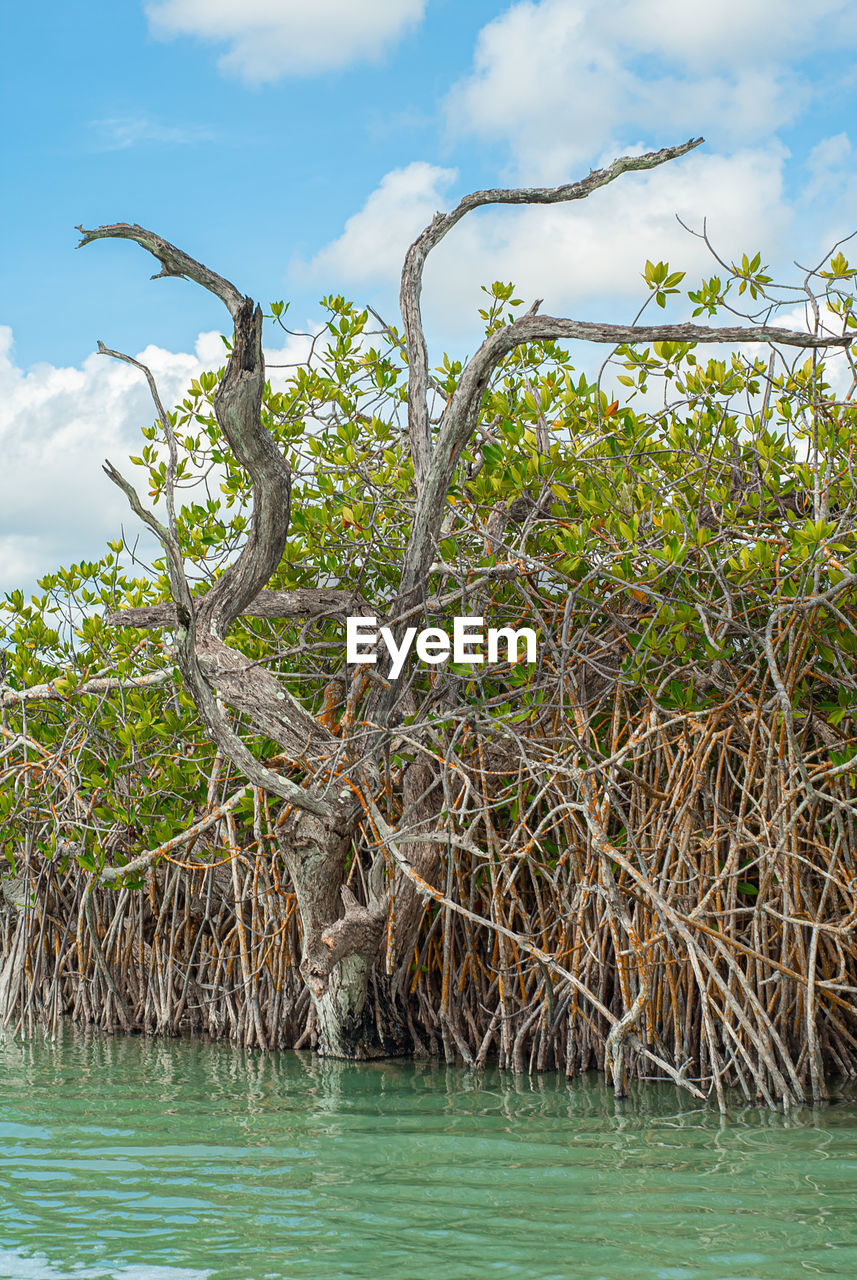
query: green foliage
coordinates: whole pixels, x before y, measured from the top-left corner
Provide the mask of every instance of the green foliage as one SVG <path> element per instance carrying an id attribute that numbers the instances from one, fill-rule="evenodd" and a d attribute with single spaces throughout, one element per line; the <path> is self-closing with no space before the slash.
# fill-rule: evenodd
<path id="1" fill-rule="evenodd" d="M 767 356 L 708 352 L 682 342 L 620 347 L 603 377 L 591 377 L 554 341 L 517 348 L 499 365 L 484 394 L 480 425 L 449 492 L 439 555 L 449 571 L 442 582 L 485 579 L 491 625 L 551 624 L 553 633 L 541 636 L 539 668 L 449 669 L 445 678 L 458 683 L 459 699 L 486 707 L 495 721 L 539 727 L 548 660 L 569 637 L 615 635 L 614 651 L 626 689 L 684 713 L 707 706 L 713 665 L 722 682 L 765 688 L 771 677 L 761 639 L 773 608 L 835 585 L 857 569 L 857 496 L 852 461 L 857 405 L 835 398 L 822 360 L 810 358 L 769 368 Z M 0 640 L 6 652 L 6 692 L 50 684 L 56 696 L 24 703 L 6 698 L 3 742 L 16 742 L 0 786 L 0 848 L 11 863 L 27 838 L 58 860 L 69 841 L 86 868 L 121 862 L 182 832 L 205 798 L 214 752 L 171 666 L 168 634 L 108 626 L 103 612 L 168 599 L 166 564 L 158 559 L 147 574 L 129 572 L 127 548 L 117 539 L 98 562 L 75 564 L 42 578 L 32 600 L 13 590 L 0 605 Z M 326 328 L 313 339 L 310 358 L 265 385 L 263 419 L 293 470 L 292 524 L 272 588 L 351 586 L 382 615 L 395 599 L 413 512 L 413 471 L 406 434 L 406 367 L 396 330 L 369 331 L 369 314 L 339 296 L 329 296 Z M 231 456 L 213 412 L 220 370 L 202 373 L 170 416 L 180 453 L 177 471 L 178 538 L 195 591 L 204 592 L 242 545 L 252 508 L 248 477 Z M 794 696 L 797 714 L 820 709 L 846 740 L 855 732 L 855 596 L 852 589 L 814 610 Z M 311 711 L 319 713 L 329 681 L 343 669 L 344 627 L 329 621 L 313 625 L 242 619 L 232 628 L 229 643 L 269 666 Z M 686 293 L 697 314 L 715 315 L 736 294 L 764 299 L 769 280 L 758 252 Z M 161 502 L 167 481 L 166 440 L 159 424 L 144 427 L 142 452 L 132 458 L 151 500 Z M 828 310 L 854 329 L 853 271 L 840 252 L 821 270 Z M 487 334 L 511 322 L 520 303 L 511 284 L 493 283 L 481 314 Z M 684 274 L 647 261 L 642 279 L 659 307 L 678 292 Z M 461 362 L 445 357 L 436 371 L 435 423 L 463 371 Z M 524 499 L 525 515 L 509 519 L 500 548 L 485 533 L 499 503 L 513 513 Z M 433 672 L 420 671 L 414 684 L 430 715 Z M 262 758 L 277 754 L 278 744 L 252 739 L 249 744 Z M 282 326 L 286 306 L 275 301 L 269 318 Z M 517 575 L 495 573 L 506 562 L 517 564 Z M 79 689 L 96 680 L 114 682 L 110 688 Z"/>

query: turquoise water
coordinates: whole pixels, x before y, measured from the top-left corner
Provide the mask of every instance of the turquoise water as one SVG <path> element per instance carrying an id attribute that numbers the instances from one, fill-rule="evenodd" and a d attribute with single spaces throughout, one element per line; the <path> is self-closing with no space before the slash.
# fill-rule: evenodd
<path id="1" fill-rule="evenodd" d="M 66 1032 L 59 1043 L 0 1044 L 0 1276 L 5 1280 L 335 1280 L 339 1277 L 417 1280 L 555 1280 L 788 1280 L 818 1276 L 857 1277 L 857 1098 L 785 1118 L 756 1110 L 737 1112 L 728 1122 L 662 1085 L 640 1085 L 629 1102 L 616 1103 L 597 1078 L 579 1084 L 549 1076 L 530 1081 L 416 1064 L 356 1066 L 319 1062 L 304 1054 L 259 1055 L 202 1042 L 83 1037 Z"/>

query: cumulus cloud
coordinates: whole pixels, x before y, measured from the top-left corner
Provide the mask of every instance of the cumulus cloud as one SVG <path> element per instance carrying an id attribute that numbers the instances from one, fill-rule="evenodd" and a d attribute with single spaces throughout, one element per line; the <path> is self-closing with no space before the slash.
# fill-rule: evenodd
<path id="1" fill-rule="evenodd" d="M 477 138 L 499 143 L 509 157 L 509 185 L 549 185 L 582 176 L 588 166 L 704 133 L 708 145 L 679 162 L 645 174 L 628 176 L 584 202 L 566 206 L 487 209 L 465 219 L 432 255 L 426 273 L 424 305 L 429 328 L 445 336 L 473 335 L 480 285 L 498 278 L 515 281 L 522 296 L 544 298 L 544 309 L 577 315 L 593 305 L 607 318 L 618 318 L 614 304 L 633 300 L 644 260 L 666 260 L 693 279 L 717 269 L 703 244 L 683 231 L 675 216 L 699 229 L 706 219 L 714 244 L 726 259 L 760 249 L 765 260 L 788 265 L 797 253 L 811 256 L 852 227 L 856 187 L 851 140 L 843 133 L 818 144 L 802 172 L 776 134 L 821 90 L 807 78 L 806 58 L 816 52 L 857 46 L 857 9 L 847 0 L 820 0 L 810 11 L 801 0 L 716 0 L 704 6 L 688 6 L 680 0 L 518 0 L 479 32 L 470 74 L 451 90 L 445 103 L 451 132 L 459 141 Z M 327 288 L 350 287 L 394 314 L 394 286 L 406 247 L 438 207 L 450 207 L 455 173 L 424 161 L 388 173 L 336 238 L 296 271 Z"/>
<path id="2" fill-rule="evenodd" d="M 850 0 L 814 0 L 812 7 L 799 0 L 712 0 L 707 5 L 689 6 L 682 0 L 626 0 L 610 8 L 616 16 L 609 29 L 622 36 L 624 43 L 645 53 L 675 57 L 691 67 L 755 65 L 799 51 L 802 55 L 817 47 L 833 47 L 845 40 L 857 38 L 857 18 Z"/>
<path id="3" fill-rule="evenodd" d="M 456 170 L 442 168 L 420 161 L 387 173 L 359 211 L 347 220 L 342 235 L 321 250 L 307 266 L 293 264 L 299 275 L 311 278 L 344 279 L 347 283 L 372 281 L 383 283 L 398 279 L 401 272 L 404 255 L 409 245 L 430 221 L 436 211 L 446 203 L 448 189 L 457 176 Z"/>
<path id="4" fill-rule="evenodd" d="M 156 0 L 145 7 L 153 34 L 165 38 L 188 35 L 230 46 L 219 62 L 222 69 L 253 83 L 270 81 L 285 75 L 310 75 L 377 58 L 423 17 L 426 0 L 327 0 L 243 0 L 239 5 L 232 0 Z"/>
<path id="5" fill-rule="evenodd" d="M 132 540 L 141 530 L 124 497 L 105 476 L 101 466 L 106 457 L 137 484 L 142 473 L 128 462 L 128 455 L 141 451 L 140 427 L 150 425 L 155 417 L 146 382 L 139 372 L 125 364 L 93 353 L 78 367 L 59 367 L 42 362 L 25 371 L 15 363 L 11 328 L 0 325 L 0 451 L 4 464 L 0 473 L 0 592 L 17 587 L 33 590 L 37 578 L 63 564 L 101 557 L 107 539 L 118 537 L 122 524 Z M 192 377 L 223 364 L 225 352 L 218 332 L 200 333 L 193 352 L 171 352 L 151 344 L 135 357 L 152 369 L 167 407 L 181 399 Z M 305 358 L 309 343 L 305 338 L 289 339 L 282 350 L 266 353 L 274 364 Z M 151 550 L 150 540 L 142 535 L 140 544 Z"/>
<path id="6" fill-rule="evenodd" d="M 482 285 L 498 279 L 514 281 L 522 298 L 544 298 L 543 311 L 585 318 L 615 318 L 617 305 L 646 296 L 640 274 L 646 259 L 669 261 L 674 268 L 687 271 L 691 281 L 717 270 L 704 244 L 682 228 L 675 216 L 699 230 L 705 218 L 716 249 L 726 258 L 761 248 L 764 255 L 775 255 L 789 240 L 793 217 L 783 198 L 784 149 L 776 145 L 765 149 L 747 149 L 727 158 L 698 151 L 678 162 L 647 173 L 627 175 L 581 202 L 552 206 L 488 208 L 466 217 L 431 255 L 425 275 L 425 311 L 432 330 L 455 336 L 473 331 Z M 456 174 L 422 163 L 389 173 L 336 240 L 324 248 L 304 269 L 329 288 L 332 281 L 377 297 L 384 287 L 391 306 L 406 247 L 439 207 L 451 207 L 457 197 L 443 199 Z M 611 314 L 592 316 L 593 305 Z"/>
<path id="7" fill-rule="evenodd" d="M 452 131 L 509 144 L 517 170 L 532 180 L 562 181 L 584 160 L 657 136 L 659 145 L 703 132 L 718 149 L 753 144 L 793 120 L 816 90 L 789 60 L 821 48 L 840 48 L 857 42 L 857 16 L 849 0 L 818 0 L 811 8 L 799 0 L 711 0 L 710 4 L 691 6 L 679 0 L 629 0 L 604 6 L 599 0 L 523 0 L 485 26 L 478 37 L 471 73 L 452 90 L 446 105 Z"/>
<path id="8" fill-rule="evenodd" d="M 139 426 L 150 424 L 154 416 L 147 387 L 140 374 L 131 367 L 93 354 L 79 368 L 37 364 L 25 372 L 15 364 L 11 328 L 0 326 L 0 447 L 5 461 L 0 476 L 0 590 L 32 584 L 35 578 L 61 564 L 102 555 L 106 538 L 116 537 L 121 524 L 133 529 L 133 521 L 124 498 L 101 471 L 105 457 L 127 471 L 126 455 L 140 450 Z M 218 335 L 201 335 L 194 354 L 175 354 L 150 345 L 137 357 L 153 369 L 167 403 L 177 398 L 188 381 L 208 363 L 221 358 L 214 348 Z"/>

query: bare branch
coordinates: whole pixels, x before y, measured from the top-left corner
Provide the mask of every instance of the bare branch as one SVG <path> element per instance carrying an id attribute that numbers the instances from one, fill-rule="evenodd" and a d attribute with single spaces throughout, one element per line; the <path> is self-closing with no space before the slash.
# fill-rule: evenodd
<path id="1" fill-rule="evenodd" d="M 262 787 L 297 807 L 322 818 L 330 817 L 333 808 L 328 803 L 261 764 L 233 730 L 218 706 L 212 687 L 203 674 L 197 652 L 197 635 L 192 603 L 179 551 L 170 533 L 142 503 L 132 485 L 109 462 L 104 464 L 105 473 L 124 491 L 134 511 L 159 537 L 166 553 L 171 586 L 176 602 L 177 627 L 175 632 L 176 658 L 183 680 L 212 739 L 222 752 L 244 775 L 252 785 Z M 242 657 L 225 646 L 215 636 L 209 635 L 207 648 L 216 645 L 229 653 L 237 669 Z M 287 702 L 285 691 L 279 691 L 279 701 Z"/>
<path id="2" fill-rule="evenodd" d="M 366 605 L 355 592 L 336 589 L 297 588 L 293 590 L 261 590 L 242 612 L 242 616 L 268 619 L 346 617 L 357 612 Z M 174 602 L 163 602 L 155 605 L 110 611 L 103 616 L 107 624 L 144 629 L 157 628 L 173 629 L 178 621 Z M 202 597 L 194 597 L 194 613 L 198 612 Z"/>
<path id="3" fill-rule="evenodd" d="M 98 341 L 98 353 L 126 363 L 142 372 L 146 378 L 152 398 L 156 407 L 161 425 L 168 442 L 169 458 L 167 470 L 166 499 L 170 534 L 173 541 L 177 543 L 177 529 L 175 509 L 175 480 L 177 461 L 177 445 L 171 421 L 160 397 L 156 381 L 149 367 L 126 354 L 107 348 L 103 342 Z"/>
<path id="4" fill-rule="evenodd" d="M 235 322 L 244 301 L 243 297 L 233 284 L 194 259 L 158 235 L 135 224 L 117 223 L 88 230 L 79 225 L 76 229 L 83 235 L 78 247 L 83 247 L 99 239 L 129 239 L 139 244 L 160 262 L 162 270 L 151 278 L 182 277 L 195 282 L 219 298 L 227 308 Z"/>
<path id="5" fill-rule="evenodd" d="M 291 482 L 289 467 L 260 418 L 265 377 L 262 347 L 262 311 L 247 297 L 235 319 L 234 344 L 226 369 L 214 396 L 214 408 L 219 423 L 238 463 L 248 471 L 253 484 L 253 511 L 249 533 L 241 553 L 211 588 L 200 611 L 200 628 L 221 636 L 230 622 L 258 595 L 278 566 L 284 550 L 289 527 Z"/>
<path id="6" fill-rule="evenodd" d="M 641 155 L 620 157 L 605 169 L 591 171 L 583 180 L 551 188 L 487 189 L 469 194 L 448 214 L 436 214 L 431 223 L 408 249 L 401 277 L 400 304 L 407 346 L 409 367 L 408 402 L 409 428 L 416 480 L 419 486 L 428 473 L 432 445 L 427 396 L 429 384 L 428 355 L 422 324 L 420 305 L 423 272 L 427 256 L 456 224 L 471 210 L 491 204 L 514 204 L 523 205 L 563 203 L 586 198 L 594 191 L 610 183 L 626 172 L 648 170 L 684 155 L 701 144 L 704 139 L 696 138 L 680 145 Z"/>
<path id="7" fill-rule="evenodd" d="M 465 367 L 448 407 L 437 439 L 431 464 L 418 497 L 418 504 L 402 582 L 402 593 L 405 598 L 423 578 L 431 558 L 444 508 L 444 502 L 461 453 L 476 428 L 481 402 L 494 369 L 507 354 L 523 343 L 561 339 L 575 339 L 607 344 L 668 342 L 695 343 L 767 343 L 802 348 L 848 347 L 853 336 L 827 336 L 766 326 L 711 328 L 688 323 L 652 326 L 627 326 L 578 321 L 569 318 L 544 316 L 531 312 L 490 335 Z"/>
<path id="8" fill-rule="evenodd" d="M 116 224 L 83 233 L 82 245 L 100 238 L 127 238 L 141 244 L 161 262 L 163 275 L 186 275 L 222 299 L 234 320 L 233 347 L 223 376 L 214 396 L 215 415 L 236 459 L 248 471 L 253 485 L 253 513 L 248 537 L 236 561 L 230 565 L 195 609 L 174 531 L 163 526 L 142 504 L 134 488 L 109 462 L 103 470 L 125 493 L 135 513 L 157 534 L 165 550 L 175 609 L 176 660 L 198 712 L 215 743 L 252 784 L 264 788 L 302 810 L 323 818 L 331 818 L 332 805 L 261 764 L 234 732 L 217 703 L 210 680 L 234 687 L 248 661 L 221 643 L 224 630 L 253 601 L 275 571 L 284 550 L 290 518 L 290 472 L 260 417 L 265 378 L 262 345 L 262 312 L 250 297 L 241 297 L 234 286 L 153 233 L 129 224 Z M 310 719 L 268 673 L 256 672 L 253 688 L 264 723 L 273 707 L 287 724 L 299 710 L 300 728 L 290 734 L 305 749 L 309 742 L 305 722 Z M 168 435 L 169 425 L 149 371 L 130 358 L 111 353 L 144 370 Z M 242 698 L 242 710 L 253 711 Z"/>
<path id="9" fill-rule="evenodd" d="M 136 225 L 120 223 L 83 231 L 81 246 L 103 238 L 125 238 L 137 242 L 162 264 L 160 275 L 184 275 L 222 299 L 234 321 L 233 347 L 223 376 L 213 398 L 217 420 L 237 461 L 248 471 L 253 484 L 253 516 L 247 540 L 239 556 L 210 590 L 199 619 L 200 628 L 221 636 L 226 627 L 264 587 L 282 557 L 290 519 L 290 469 L 260 419 L 265 377 L 262 347 L 262 314 L 251 298 L 241 296 L 235 286 L 154 233 Z M 162 420 L 165 416 L 149 371 L 129 357 L 109 352 L 146 372 Z"/>
<path id="10" fill-rule="evenodd" d="M 141 677 L 101 677 L 85 681 L 66 691 L 59 690 L 54 682 L 43 683 L 20 690 L 14 690 L 7 687 L 0 689 L 0 708 L 13 707 L 23 702 L 65 700 L 77 697 L 102 695 L 116 689 L 142 689 L 160 685 L 171 681 L 173 673 L 171 669 L 164 669 Z"/>

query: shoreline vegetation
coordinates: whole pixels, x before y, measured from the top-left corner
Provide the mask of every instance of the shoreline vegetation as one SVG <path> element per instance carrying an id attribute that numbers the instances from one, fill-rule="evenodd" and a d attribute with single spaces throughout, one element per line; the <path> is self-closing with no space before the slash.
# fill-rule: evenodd
<path id="1" fill-rule="evenodd" d="M 644 1078 L 669 1078 L 658 1057 L 707 1094 L 712 1085 L 740 1087 L 746 1099 L 773 1104 L 826 1099 L 826 1076 L 857 1076 L 857 1021 L 852 990 L 855 964 L 850 843 L 820 847 L 827 805 L 824 795 L 797 815 L 787 849 L 756 840 L 755 858 L 740 857 L 724 824 L 718 841 L 709 814 L 739 812 L 749 798 L 763 796 L 769 809 L 756 822 L 801 809 L 801 796 L 784 794 L 764 766 L 782 752 L 782 729 L 760 716 L 728 716 L 719 708 L 688 725 L 643 723 L 642 748 L 624 760 L 622 790 L 640 839 L 659 854 L 645 870 L 619 869 L 615 899 L 604 887 L 598 844 L 575 815 L 564 816 L 565 852 L 558 870 L 525 853 L 528 828 L 511 834 L 487 819 L 496 855 L 476 857 L 452 841 L 445 857 L 446 894 L 562 961 L 575 982 L 566 982 L 512 941 L 454 911 L 427 910 L 414 953 L 405 1009 L 413 1051 L 481 1067 L 488 1061 L 517 1072 L 601 1069 L 624 1028 L 627 1071 Z M 103 887 L 66 850 L 67 866 L 36 855 L 22 875 L 0 881 L 0 1019 L 11 1031 L 30 1033 L 65 1016 L 103 1030 L 174 1034 L 195 1030 L 257 1048 L 318 1047 L 313 1005 L 300 973 L 301 944 L 295 894 L 276 855 L 269 813 L 257 794 L 262 840 L 244 844 L 229 813 L 187 853 L 148 869 L 138 889 Z M 479 736 L 473 735 L 470 780 L 497 786 L 499 769 Z M 368 850 L 358 848 L 350 881 L 357 894 Z M 538 814 L 549 813 L 557 797 L 545 796 Z M 507 773 L 502 782 L 507 796 L 518 780 Z M 642 1018 L 636 1018 L 640 990 L 647 992 Z M 485 813 L 501 807 L 486 796 Z"/>
<path id="2" fill-rule="evenodd" d="M 21 1035 L 68 1018 L 106 1031 L 203 1032 L 251 1048 L 310 1048 L 335 1059 L 370 1060 L 411 1054 L 525 1072 L 603 1070 L 620 1098 L 634 1079 L 665 1079 L 725 1110 L 731 1094 L 775 1108 L 825 1102 L 830 1078 L 857 1076 L 857 515 L 854 268 L 836 251 L 794 288 L 774 286 L 756 253 L 686 291 L 695 316 L 725 311 L 741 325 L 595 325 L 527 312 L 502 281 L 485 289 L 485 341 L 470 360 L 429 367 L 418 303 L 427 254 L 472 207 L 581 199 L 626 172 L 681 158 L 697 141 L 628 159 L 555 191 L 479 192 L 434 220 L 408 252 L 403 273 L 402 332 L 337 296 L 326 299 L 327 329 L 308 338 L 307 362 L 284 372 L 264 369 L 261 310 L 232 285 L 151 232 L 124 223 L 83 233 L 83 242 L 127 238 L 224 301 L 235 325 L 224 368 L 202 375 L 169 413 L 147 368 L 113 350 L 148 379 L 158 414 L 135 465 L 149 498 L 109 463 L 104 467 L 164 549 L 146 574 L 133 574 L 121 539 L 101 559 L 47 575 L 32 601 L 13 591 L 0 608 L 0 1024 Z M 484 662 L 413 662 L 404 642 L 419 629 L 454 636 L 456 618 L 539 639 L 510 661 L 504 645 Z M 391 637 L 372 665 L 346 661 L 346 619 L 362 619 Z M 665 263 L 645 264 L 646 303 L 664 307 L 684 278 Z M 562 340 L 601 342 L 609 352 L 597 377 L 576 370 Z M 804 299 L 813 319 L 808 331 L 773 328 L 770 317 Z M 285 329 L 282 302 L 264 318 Z"/>

